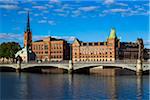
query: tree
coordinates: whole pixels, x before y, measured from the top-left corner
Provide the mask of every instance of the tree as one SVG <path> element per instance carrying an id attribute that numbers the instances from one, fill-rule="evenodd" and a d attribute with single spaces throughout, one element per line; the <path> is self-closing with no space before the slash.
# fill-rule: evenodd
<path id="1" fill-rule="evenodd" d="M 8 58 L 6 59 L 12 58 L 14 61 L 15 55 L 21 48 L 19 44 L 20 43 L 12 42 L 6 42 L 8 43 L 2 42 L 4 43 L 0 44 L 0 58 Z"/>

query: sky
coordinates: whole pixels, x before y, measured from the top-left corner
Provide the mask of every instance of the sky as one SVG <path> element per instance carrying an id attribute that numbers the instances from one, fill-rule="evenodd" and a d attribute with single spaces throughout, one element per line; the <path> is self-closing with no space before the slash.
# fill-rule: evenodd
<path id="1" fill-rule="evenodd" d="M 0 0 L 0 43 L 12 41 L 19 42 L 22 47 L 23 45 L 23 36 L 26 29 L 27 17 L 27 12 L 30 11 L 30 24 L 33 36 L 33 41 L 41 39 L 48 36 L 52 36 L 57 38 L 61 38 L 65 39 L 69 41 L 73 41 L 75 37 L 82 41 L 87 42 L 91 42 L 104 41 L 108 38 L 111 28 L 116 28 L 117 36 L 120 40 L 122 42 L 128 41 L 135 42 L 137 38 L 141 38 L 144 40 L 145 46 L 149 48 L 150 41 L 149 18 L 150 12 L 149 7 L 150 9 L 150 4 L 149 0 L 24 0 L 20 1 L 14 0 Z"/>

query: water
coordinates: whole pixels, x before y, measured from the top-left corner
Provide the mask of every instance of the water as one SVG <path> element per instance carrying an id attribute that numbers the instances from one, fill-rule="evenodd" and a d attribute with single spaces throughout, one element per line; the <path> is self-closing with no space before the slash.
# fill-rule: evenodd
<path id="1" fill-rule="evenodd" d="M 22 73 L 20 75 L 14 72 L 1 72 L 1 78 L 0 76 L 1 82 L 1 100 L 104 100 L 148 100 L 150 95 L 149 88 L 149 77 L 147 76 L 143 76 L 142 78 L 134 76 L 125 76 L 109 77 L 105 77 L 90 75 L 78 75 L 76 74 L 72 76 L 73 75 L 63 74 L 42 74 Z"/>

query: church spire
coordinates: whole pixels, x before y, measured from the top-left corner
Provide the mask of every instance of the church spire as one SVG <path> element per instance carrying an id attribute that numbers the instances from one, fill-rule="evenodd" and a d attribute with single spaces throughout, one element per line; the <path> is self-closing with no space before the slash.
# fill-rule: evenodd
<path id="1" fill-rule="evenodd" d="M 26 31 L 29 32 L 30 32 L 30 19 L 29 12 L 28 10 L 27 21 L 27 27 Z"/>

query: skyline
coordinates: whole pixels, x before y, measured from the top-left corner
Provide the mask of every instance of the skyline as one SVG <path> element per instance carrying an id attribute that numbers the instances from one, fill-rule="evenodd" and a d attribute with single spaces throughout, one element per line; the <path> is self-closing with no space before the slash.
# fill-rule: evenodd
<path id="1" fill-rule="evenodd" d="M 69 1 L 52 0 L 46 1 L 30 0 L 25 2 L 19 1 L 8 0 L 6 1 L 0 1 L 1 20 L 0 29 L 0 42 L 14 41 L 19 42 L 23 47 L 23 37 L 26 26 L 27 16 L 27 11 L 30 11 L 30 23 L 33 36 L 33 41 L 40 39 L 47 36 L 54 36 L 58 38 L 64 38 L 67 40 L 73 40 L 75 37 L 82 41 L 92 42 L 93 41 L 105 41 L 109 35 L 110 29 L 115 26 L 118 38 L 122 41 L 136 41 L 137 38 L 143 38 L 145 43 L 150 43 L 149 34 L 150 34 L 149 29 L 149 1 L 147 0 L 142 1 L 140 0 L 125 1 L 115 0 L 110 0 L 96 1 L 98 0 L 93 1 L 89 0 L 90 1 L 82 1 L 78 0 L 74 1 L 73 0 Z"/>

